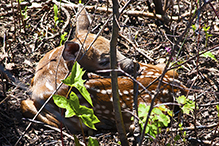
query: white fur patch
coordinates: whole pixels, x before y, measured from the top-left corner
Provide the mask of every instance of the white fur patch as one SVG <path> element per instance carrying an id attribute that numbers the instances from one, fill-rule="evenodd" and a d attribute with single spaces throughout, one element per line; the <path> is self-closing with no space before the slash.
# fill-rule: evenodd
<path id="1" fill-rule="evenodd" d="M 104 110 L 103 113 L 105 114 L 109 114 L 111 112 L 108 110 Z"/>
<path id="2" fill-rule="evenodd" d="M 48 82 L 46 82 L 45 86 L 46 84 L 46 87 L 50 90 L 54 90 L 53 86 Z"/>
<path id="3" fill-rule="evenodd" d="M 51 70 L 49 70 L 49 72 L 52 76 L 53 75 L 53 71 Z"/>
<path id="4" fill-rule="evenodd" d="M 124 90 L 123 93 L 124 94 L 128 95 L 130 93 L 126 90 Z"/>
<path id="5" fill-rule="evenodd" d="M 106 94 L 108 92 L 105 90 L 101 90 L 102 95 L 103 94 Z"/>
<path id="6" fill-rule="evenodd" d="M 110 89 L 108 89 L 106 90 L 108 94 L 112 94 L 112 90 Z"/>
<path id="7" fill-rule="evenodd" d="M 49 59 L 51 59 L 53 55 L 56 50 L 55 48 L 50 54 L 49 57 Z"/>
<path id="8" fill-rule="evenodd" d="M 153 72 L 147 72 L 147 75 L 153 75 L 155 73 Z"/>
<path id="9" fill-rule="evenodd" d="M 85 84 L 86 89 L 87 88 L 90 88 L 90 85 Z"/>
<path id="10" fill-rule="evenodd" d="M 119 89 L 118 91 L 120 96 L 122 96 L 123 95 Z"/>
<path id="11" fill-rule="evenodd" d="M 155 76 L 160 76 L 160 73 L 155 73 Z"/>

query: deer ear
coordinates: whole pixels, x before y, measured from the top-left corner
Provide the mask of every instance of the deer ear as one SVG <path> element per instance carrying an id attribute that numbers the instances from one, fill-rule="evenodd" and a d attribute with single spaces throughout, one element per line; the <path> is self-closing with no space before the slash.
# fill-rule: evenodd
<path id="1" fill-rule="evenodd" d="M 75 60 L 76 56 L 80 49 L 80 47 L 78 43 L 70 41 L 66 41 L 68 42 L 65 42 L 64 48 L 62 56 L 63 56 L 64 60 L 68 61 L 72 61 Z"/>

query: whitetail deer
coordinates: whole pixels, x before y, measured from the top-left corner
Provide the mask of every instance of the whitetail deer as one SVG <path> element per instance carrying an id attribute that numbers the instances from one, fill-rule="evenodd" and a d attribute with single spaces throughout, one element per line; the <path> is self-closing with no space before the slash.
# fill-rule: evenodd
<path id="1" fill-rule="evenodd" d="M 39 108 L 52 93 L 55 89 L 55 79 L 57 80 L 57 84 L 61 84 L 61 81 L 69 71 L 77 54 L 80 58 L 84 52 L 81 46 L 80 42 L 84 42 L 84 40 L 88 31 L 88 18 L 85 10 L 83 10 L 78 18 L 76 26 L 76 38 L 70 42 L 66 42 L 64 46 L 61 46 L 47 53 L 40 61 L 37 67 L 35 76 L 32 80 L 32 99 L 22 101 L 21 108 L 25 117 L 33 117 Z M 112 101 L 111 86 L 111 82 L 109 78 L 99 78 L 101 77 L 96 75 L 92 80 L 93 75 L 90 75 L 88 80 L 85 85 L 90 94 L 93 101 L 95 115 L 102 121 L 95 127 L 107 129 L 115 128 Z M 110 68 L 109 61 L 109 40 L 102 37 L 99 37 L 90 49 L 79 62 L 83 68 L 89 71 L 95 71 L 101 69 L 106 69 Z M 81 130 L 78 118 L 74 117 L 66 119 L 62 117 L 58 107 L 54 103 L 52 100 L 45 107 L 45 109 L 37 118 L 45 123 L 58 127 L 61 120 L 72 133 L 74 133 Z M 132 80 L 124 76 L 118 78 L 119 91 L 122 109 L 131 109 L 133 101 L 133 84 Z M 140 64 L 141 75 L 136 78 L 142 85 L 146 86 L 160 75 L 163 70 L 162 65 L 158 65 L 156 66 L 152 65 Z M 173 97 L 172 93 L 180 91 L 180 88 L 172 89 L 175 88 L 168 84 L 174 80 L 173 78 L 174 74 L 177 78 L 177 73 L 173 71 L 168 71 L 162 80 L 166 83 L 161 84 L 163 89 L 159 95 L 158 101 L 163 102 L 172 101 Z M 118 52 L 117 58 L 123 70 L 127 71 L 129 73 L 133 71 L 133 62 L 129 59 L 125 58 L 121 53 Z M 139 102 L 143 102 L 150 103 L 150 96 L 145 92 L 144 92 L 138 96 Z M 87 38 L 85 41 L 84 48 L 86 49 L 96 36 L 93 34 L 88 34 Z M 69 88 L 64 84 L 57 92 L 56 94 L 65 96 L 67 93 Z M 131 114 L 129 113 L 123 113 L 126 128 L 128 128 L 130 124 Z M 81 105 L 91 106 L 78 94 Z M 158 81 L 147 89 L 153 93 L 157 86 Z M 57 70 L 58 62 L 60 54 L 62 54 L 60 62 Z M 57 72 L 57 79 L 55 78 L 56 70 Z M 84 125 L 85 131 L 87 129 Z M 84 25 L 80 25 L 81 22 Z"/>

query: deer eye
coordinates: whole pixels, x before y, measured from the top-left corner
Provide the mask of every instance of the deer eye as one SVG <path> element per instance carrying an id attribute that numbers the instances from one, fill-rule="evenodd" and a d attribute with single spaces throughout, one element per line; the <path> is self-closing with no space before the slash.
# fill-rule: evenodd
<path id="1" fill-rule="evenodd" d="M 106 59 L 102 59 L 99 63 L 99 65 L 105 67 L 105 66 L 109 66 L 110 62 L 109 58 L 104 58 Z"/>

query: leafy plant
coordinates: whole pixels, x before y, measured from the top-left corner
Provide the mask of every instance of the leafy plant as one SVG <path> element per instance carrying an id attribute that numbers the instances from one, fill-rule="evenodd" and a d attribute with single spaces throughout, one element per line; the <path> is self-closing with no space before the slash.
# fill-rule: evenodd
<path id="1" fill-rule="evenodd" d="M 88 144 L 88 146 L 99 146 L 99 142 L 95 139 L 94 139 L 91 137 L 89 137 Z"/>
<path id="2" fill-rule="evenodd" d="M 55 25 L 56 27 L 59 22 L 58 19 L 59 19 L 58 16 L 58 9 L 57 5 L 54 4 L 54 17 Z"/>
<path id="3" fill-rule="evenodd" d="M 195 33 L 197 28 L 195 24 L 193 24 L 192 27 L 193 32 Z"/>
<path id="4" fill-rule="evenodd" d="M 67 32 L 63 32 L 65 33 L 61 35 L 60 46 L 68 39 L 64 37 L 67 35 Z"/>
<path id="5" fill-rule="evenodd" d="M 182 106 L 181 106 L 183 113 L 189 114 L 189 112 L 195 109 L 195 102 L 189 99 L 185 99 L 187 98 L 183 95 L 181 97 L 180 95 L 177 99 L 176 97 L 176 100 L 178 103 L 184 105 Z"/>
<path id="6" fill-rule="evenodd" d="M 27 7 L 28 9 L 27 5 L 22 12 L 21 10 L 21 15 L 26 19 L 28 15 L 27 14 Z M 24 11 L 24 12 L 23 13 L 23 11 Z"/>
<path id="7" fill-rule="evenodd" d="M 162 105 L 158 107 L 154 107 L 152 111 L 150 116 L 148 125 L 147 125 L 145 133 L 147 134 L 147 133 L 154 137 L 156 137 L 157 134 L 160 133 L 161 128 L 168 125 L 170 122 L 170 117 L 168 116 L 172 116 L 172 111 L 171 111 L 163 105 Z M 140 104 L 139 107 L 139 113 L 140 123 L 145 123 L 147 117 L 148 111 L 149 113 L 150 106 L 146 106 L 145 104 Z M 168 113 L 170 115 L 168 115 L 164 113 Z M 143 124 L 140 125 L 143 127 Z"/>
<path id="8" fill-rule="evenodd" d="M 54 94 L 53 99 L 55 103 L 58 107 L 66 109 L 65 116 L 66 117 L 71 117 L 76 116 L 78 117 L 81 124 L 82 125 L 81 121 L 87 126 L 92 129 L 96 129 L 94 125 L 95 124 L 101 121 L 94 115 L 93 109 L 89 108 L 85 106 L 80 105 L 79 100 L 79 99 L 75 93 L 71 91 L 71 88 L 75 87 L 88 102 L 91 106 L 93 106 L 91 98 L 89 93 L 85 87 L 84 84 L 85 80 L 82 79 L 82 77 L 85 71 L 82 71 L 79 64 L 76 61 L 72 69 L 71 74 L 69 77 L 64 80 L 62 80 L 63 83 L 71 87 L 70 90 L 69 99 L 67 98 L 65 98 L 69 96 L 67 94 L 66 96 L 66 97 L 62 96 L 59 95 L 55 95 Z"/>
<path id="9" fill-rule="evenodd" d="M 214 55 L 213 56 L 212 52 L 209 51 L 201 55 L 201 56 L 206 58 L 209 57 L 217 62 L 218 62 Z"/>
<path id="10" fill-rule="evenodd" d="M 59 23 L 64 21 L 60 20 L 61 18 L 58 17 L 58 9 L 57 5 L 54 4 L 54 16 L 55 28 L 58 24 Z"/>
<path id="11" fill-rule="evenodd" d="M 205 34 L 206 39 L 205 40 L 205 47 L 207 47 L 208 38 L 211 36 L 212 36 L 212 35 L 208 33 L 209 28 L 210 30 L 210 26 L 208 27 L 207 28 L 206 23 L 204 27 L 203 27 Z"/>

